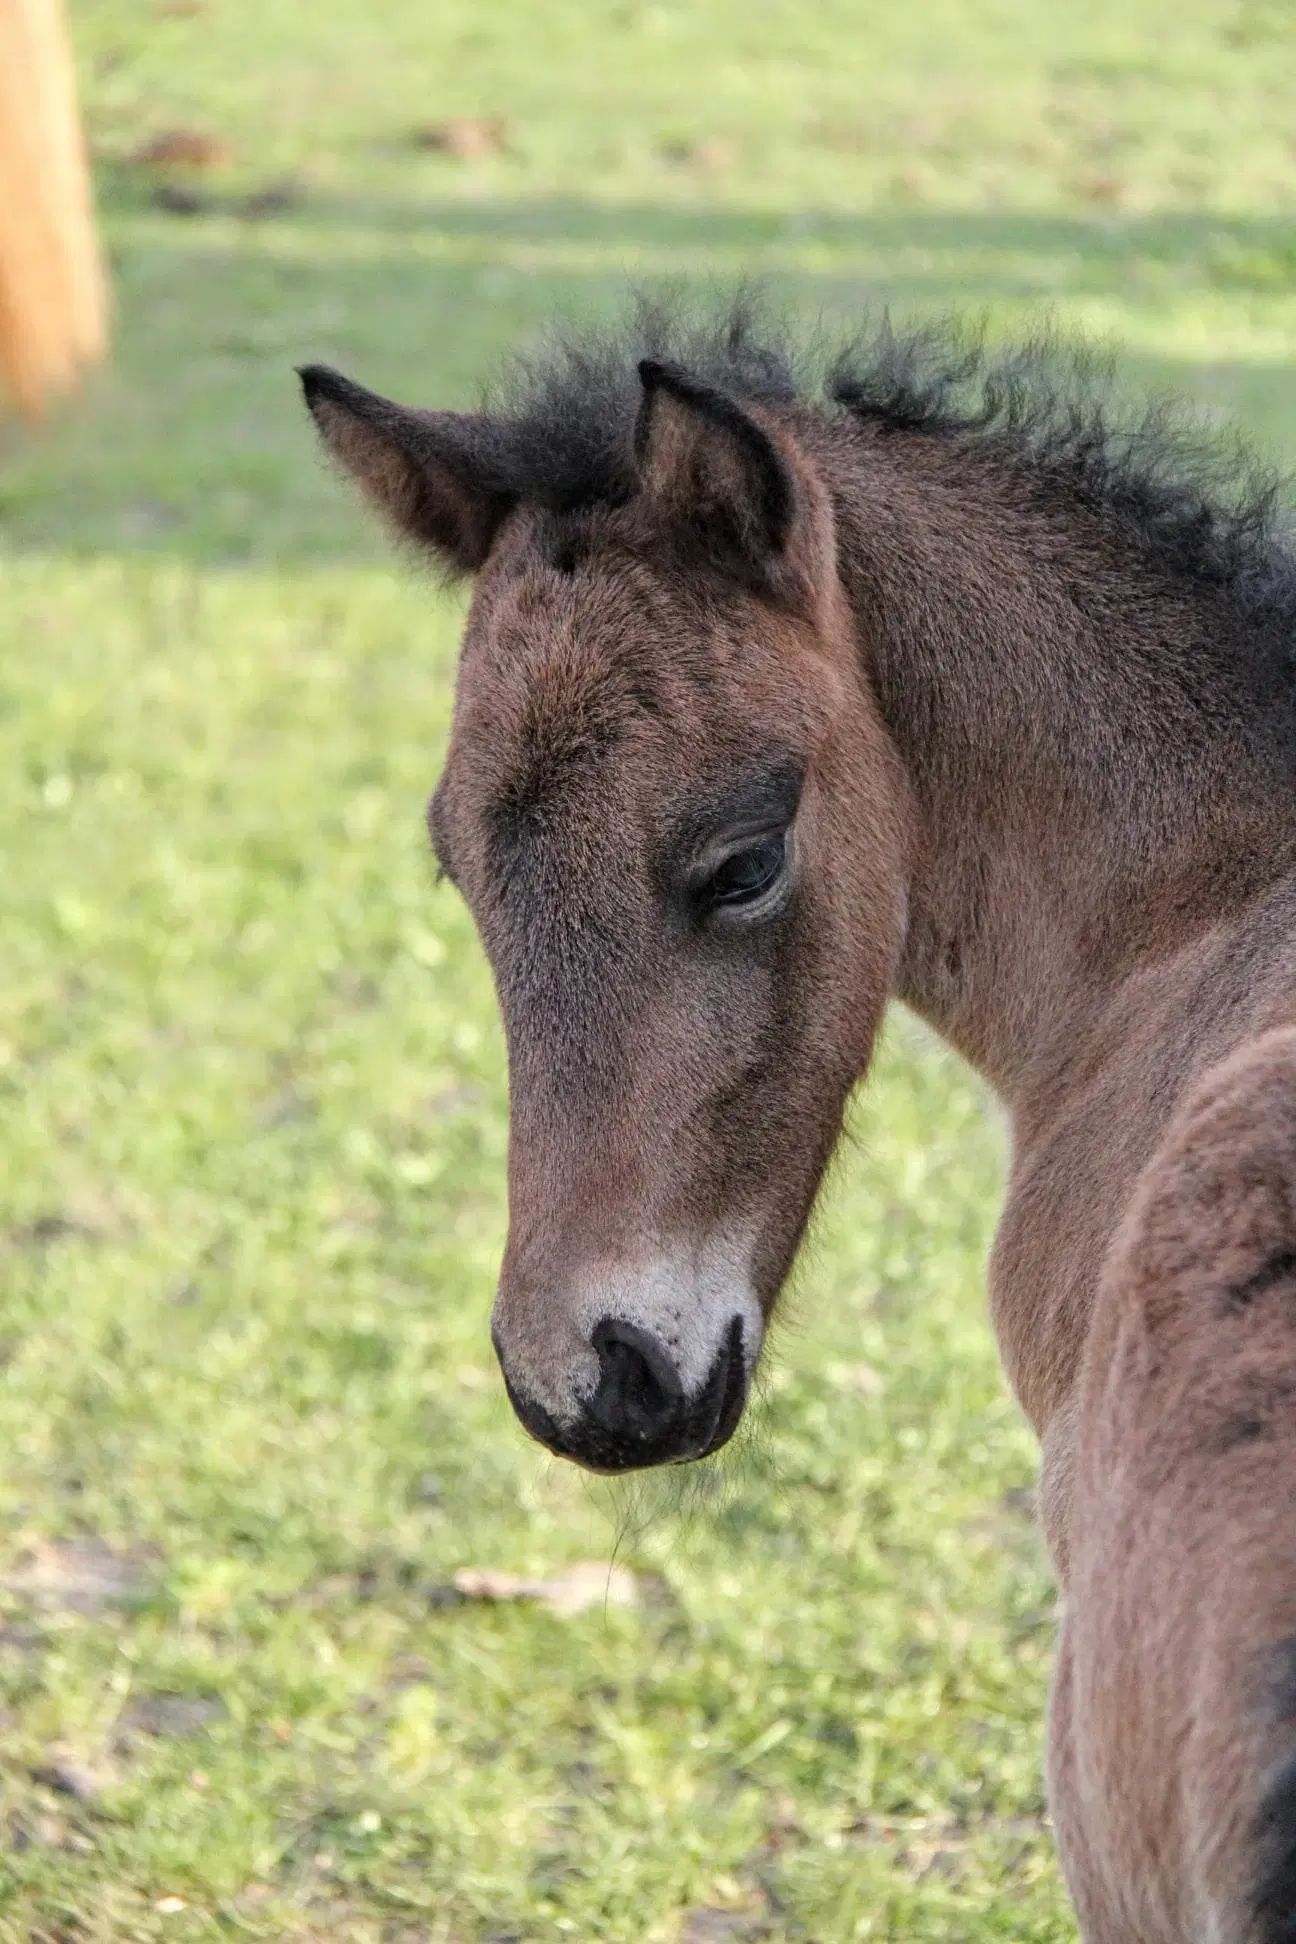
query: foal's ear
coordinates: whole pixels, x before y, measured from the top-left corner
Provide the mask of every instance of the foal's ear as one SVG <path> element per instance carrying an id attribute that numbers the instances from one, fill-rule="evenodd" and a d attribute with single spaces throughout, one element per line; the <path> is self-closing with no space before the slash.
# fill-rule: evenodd
<path id="1" fill-rule="evenodd" d="M 643 393 L 635 429 L 634 448 L 641 487 L 675 520 L 683 524 L 730 563 L 760 575 L 777 566 L 787 550 L 798 508 L 797 486 L 787 462 L 771 435 L 735 401 L 672 365 L 645 358 L 638 367 Z"/>
<path id="2" fill-rule="evenodd" d="M 306 403 L 329 451 L 398 532 L 432 550 L 451 571 L 472 572 L 483 564 L 497 529 L 512 503 L 509 496 L 491 487 L 474 455 L 475 435 L 487 423 L 477 415 L 419 410 L 401 406 L 352 382 L 327 366 L 299 368 Z"/>

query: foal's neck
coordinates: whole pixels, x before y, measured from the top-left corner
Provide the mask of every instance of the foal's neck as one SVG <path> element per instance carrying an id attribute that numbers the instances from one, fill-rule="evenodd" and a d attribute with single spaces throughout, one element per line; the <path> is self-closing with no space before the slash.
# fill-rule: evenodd
<path id="1" fill-rule="evenodd" d="M 1011 1106 L 1043 1082 L 1093 1010 L 1139 965 L 1172 952 L 1293 868 L 1281 730 L 1246 691 L 1216 636 L 1238 618 L 1137 555 L 1081 507 L 1058 502 L 989 456 L 902 434 L 881 438 L 861 430 L 825 464 L 837 508 L 840 572 L 856 622 L 860 652 L 911 780 L 918 827 L 898 993 L 981 1070 Z"/>

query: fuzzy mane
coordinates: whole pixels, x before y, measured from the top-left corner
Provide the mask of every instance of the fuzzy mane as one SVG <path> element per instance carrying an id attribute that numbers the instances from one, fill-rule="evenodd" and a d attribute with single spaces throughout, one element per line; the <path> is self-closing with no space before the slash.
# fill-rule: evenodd
<path id="1" fill-rule="evenodd" d="M 636 371 L 640 358 L 667 359 L 742 401 L 817 409 L 867 422 L 883 434 L 955 442 L 1001 468 L 1028 473 L 1042 489 L 1083 507 L 1159 573 L 1219 594 L 1250 625 L 1296 624 L 1296 564 L 1279 511 L 1279 481 L 1237 439 L 1210 434 L 1179 405 L 1161 401 L 1132 416 L 1120 400 L 1110 361 L 1063 349 L 1046 336 L 991 355 L 980 338 L 953 324 L 898 332 L 885 317 L 836 353 L 805 352 L 744 298 L 715 318 L 698 322 L 669 307 L 643 303 L 617 332 L 556 336 L 537 354 L 516 360 L 491 397 L 473 438 L 475 461 L 496 489 L 559 513 L 626 499 L 633 487 L 631 440 L 640 394 Z"/>

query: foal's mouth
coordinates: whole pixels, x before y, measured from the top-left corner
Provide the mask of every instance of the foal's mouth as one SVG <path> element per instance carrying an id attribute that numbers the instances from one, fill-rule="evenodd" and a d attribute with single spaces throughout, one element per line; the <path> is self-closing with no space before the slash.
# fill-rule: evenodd
<path id="1" fill-rule="evenodd" d="M 600 1381 L 573 1421 L 561 1423 L 540 1403 L 517 1388 L 504 1370 L 505 1389 L 523 1428 L 556 1455 L 573 1460 L 587 1470 L 610 1475 L 667 1464 L 693 1462 L 712 1455 L 730 1439 L 742 1415 L 748 1388 L 743 1316 L 732 1317 L 701 1389 L 685 1396 L 661 1345 L 642 1327 L 618 1318 L 602 1318 L 591 1337 L 600 1360 Z"/>

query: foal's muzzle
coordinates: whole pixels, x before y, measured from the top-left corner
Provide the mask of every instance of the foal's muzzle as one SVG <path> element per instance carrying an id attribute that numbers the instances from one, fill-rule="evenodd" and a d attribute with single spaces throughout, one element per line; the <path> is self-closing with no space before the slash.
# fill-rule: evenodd
<path id="1" fill-rule="evenodd" d="M 728 1325 L 702 1387 L 689 1396 L 684 1390 L 673 1358 L 657 1337 L 643 1327 L 622 1319 L 605 1317 L 594 1326 L 590 1340 L 598 1361 L 597 1385 L 570 1420 L 558 1421 L 546 1408 L 515 1387 L 500 1356 L 509 1398 L 526 1431 L 558 1455 L 569 1458 L 594 1471 L 612 1473 L 705 1457 L 728 1441 L 741 1416 L 747 1389 L 743 1317 L 735 1314 Z"/>

